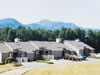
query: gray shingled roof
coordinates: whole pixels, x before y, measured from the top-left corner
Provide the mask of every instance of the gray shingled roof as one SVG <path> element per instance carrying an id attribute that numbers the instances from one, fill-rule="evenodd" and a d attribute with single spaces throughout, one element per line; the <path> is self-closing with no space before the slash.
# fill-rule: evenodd
<path id="1" fill-rule="evenodd" d="M 6 42 L 8 46 L 9 45 L 14 51 L 14 49 L 18 49 L 22 51 L 26 51 L 27 53 L 31 53 L 37 49 L 37 48 L 33 46 L 30 42 L 21 42 L 17 43 L 13 42 Z"/>
<path id="2" fill-rule="evenodd" d="M 4 43 L 0 43 L 0 52 L 3 53 L 7 53 L 11 51 Z"/>
<path id="3" fill-rule="evenodd" d="M 33 44 L 38 48 L 43 47 L 47 49 L 49 49 L 53 51 L 62 51 L 64 47 L 65 48 L 69 50 L 70 50 L 70 48 L 62 43 L 51 42 L 47 41 L 31 41 L 32 45 Z"/>
<path id="4" fill-rule="evenodd" d="M 22 51 L 26 51 L 27 53 L 31 53 L 36 50 L 40 48 L 41 47 L 45 47 L 43 48 L 49 49 L 53 51 L 62 51 L 64 47 L 66 49 L 68 49 L 66 50 L 76 51 L 84 49 L 84 47 L 85 47 L 91 50 L 95 50 L 95 49 L 82 42 L 73 41 L 69 41 L 65 40 L 63 45 L 63 43 L 52 42 L 51 40 L 51 42 L 47 41 L 36 41 L 22 42 L 17 43 L 13 42 L 10 42 L 0 43 L 0 52 L 6 52 L 6 53 L 11 51 L 15 49 L 18 49 Z"/>
<path id="5" fill-rule="evenodd" d="M 95 49 L 86 44 L 82 42 L 75 41 L 71 41 L 65 40 L 64 43 L 65 44 L 70 47 L 74 50 L 83 50 L 84 48 L 85 47 L 91 50 L 95 50 Z"/>

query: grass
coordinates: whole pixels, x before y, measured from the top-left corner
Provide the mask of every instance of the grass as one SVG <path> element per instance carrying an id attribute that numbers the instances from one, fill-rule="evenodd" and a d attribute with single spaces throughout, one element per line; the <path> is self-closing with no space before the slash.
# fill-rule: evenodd
<path id="1" fill-rule="evenodd" d="M 5 65 L 0 65 L 0 73 L 11 70 L 14 68 L 13 65 L 14 64 L 7 64 Z"/>
<path id="2" fill-rule="evenodd" d="M 100 57 L 92 56 L 88 56 L 88 58 L 91 58 L 100 59 Z"/>
<path id="3" fill-rule="evenodd" d="M 82 64 L 84 63 L 80 64 L 76 64 L 62 65 L 57 66 L 57 65 L 48 66 L 39 68 L 34 68 L 23 75 L 100 75 L 100 62 L 98 63 L 91 63 L 85 64 L 87 63 Z"/>
<path id="4" fill-rule="evenodd" d="M 36 60 L 36 62 L 45 63 L 49 64 L 53 64 L 53 62 L 46 61 L 44 60 Z"/>
<path id="5" fill-rule="evenodd" d="M 20 67 L 21 66 L 23 65 L 17 64 L 12 63 L 10 64 L 0 65 L 0 73 L 14 69 L 16 69 Z"/>

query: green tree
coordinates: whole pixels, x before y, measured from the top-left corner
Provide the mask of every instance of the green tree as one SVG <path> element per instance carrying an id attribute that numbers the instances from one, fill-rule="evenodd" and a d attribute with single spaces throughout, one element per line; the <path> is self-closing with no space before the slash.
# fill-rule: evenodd
<path id="1" fill-rule="evenodd" d="M 16 37 L 16 33 L 14 29 L 9 29 L 7 37 L 7 41 L 14 41 L 14 40 Z"/>
<path id="2" fill-rule="evenodd" d="M 59 31 L 59 35 L 58 36 L 64 40 L 65 38 L 66 28 L 62 27 Z"/>
<path id="3" fill-rule="evenodd" d="M 98 32 L 96 32 L 96 37 L 95 42 L 96 40 L 95 44 L 96 42 L 96 47 L 95 48 L 97 53 L 100 52 L 100 31 Z"/>
<path id="4" fill-rule="evenodd" d="M 3 41 L 7 41 L 7 38 L 8 32 L 10 28 L 8 27 L 4 28 L 3 27 L 0 31 L 0 40 Z"/>
<path id="5" fill-rule="evenodd" d="M 96 46 L 96 36 L 94 32 L 90 29 L 89 29 L 87 33 L 87 39 L 86 43 L 91 46 L 95 48 Z"/>
<path id="6" fill-rule="evenodd" d="M 73 30 L 71 29 L 67 29 L 65 33 L 65 41 L 66 39 L 69 40 L 74 40 L 75 38 L 75 34 Z"/>
<path id="7" fill-rule="evenodd" d="M 81 41 L 85 41 L 85 35 L 86 35 L 85 31 L 78 28 L 74 29 L 74 31 L 76 40 L 77 38 L 81 40 Z"/>

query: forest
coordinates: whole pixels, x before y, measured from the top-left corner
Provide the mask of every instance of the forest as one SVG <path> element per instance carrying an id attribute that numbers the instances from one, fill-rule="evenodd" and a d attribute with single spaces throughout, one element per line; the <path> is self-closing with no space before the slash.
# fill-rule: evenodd
<path id="1" fill-rule="evenodd" d="M 79 40 L 91 46 L 96 49 L 96 53 L 100 52 L 100 31 L 94 31 L 90 29 L 88 29 L 88 31 L 83 30 L 79 28 L 73 29 L 69 29 L 62 27 L 61 29 L 53 30 L 40 29 L 36 29 L 26 28 L 22 26 L 20 26 L 16 28 L 11 28 L 7 27 L 3 28 L 0 28 L 0 42 L 8 41 L 9 42 L 13 42 L 16 37 L 20 38 L 22 42 L 23 41 L 37 40 L 40 41 L 55 41 L 55 39 L 59 37 L 60 38 L 63 40 L 70 40 L 81 39 Z"/>

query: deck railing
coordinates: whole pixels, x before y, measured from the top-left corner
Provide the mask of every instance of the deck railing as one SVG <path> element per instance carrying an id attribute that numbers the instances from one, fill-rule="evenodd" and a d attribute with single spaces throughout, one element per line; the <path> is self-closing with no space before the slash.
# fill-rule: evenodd
<path id="1" fill-rule="evenodd" d="M 21 63 L 22 62 L 28 62 L 28 57 L 16 57 L 17 62 Z"/>
<path id="2" fill-rule="evenodd" d="M 44 60 L 47 60 L 54 59 L 54 55 L 42 55 Z"/>

